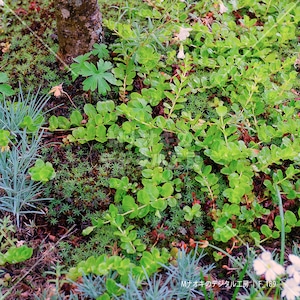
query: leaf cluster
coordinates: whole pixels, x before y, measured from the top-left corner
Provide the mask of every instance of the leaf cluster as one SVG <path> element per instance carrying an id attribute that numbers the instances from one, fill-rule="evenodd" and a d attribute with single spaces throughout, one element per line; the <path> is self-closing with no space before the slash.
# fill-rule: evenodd
<path id="1" fill-rule="evenodd" d="M 75 62 L 70 65 L 73 81 L 80 75 L 87 78 L 83 81 L 83 89 L 86 91 L 94 91 L 97 89 L 98 93 L 102 95 L 106 95 L 111 89 L 109 85 L 110 84 L 116 85 L 116 80 L 112 73 L 108 71 L 114 66 L 108 61 L 104 61 L 103 59 L 108 57 L 108 52 L 105 44 L 94 44 L 94 49 L 90 52 L 80 56 L 74 59 Z M 88 61 L 91 55 L 96 55 L 99 59 L 96 64 L 96 65 Z"/>
<path id="2" fill-rule="evenodd" d="M 45 96 L 39 97 L 39 95 L 29 93 L 25 96 L 21 88 L 18 97 L 11 101 L 4 99 L 0 102 L 0 122 L 1 126 L 0 133 L 2 142 L 1 145 L 2 149 L 0 153 L 0 187 L 3 192 L 0 201 L 0 210 L 12 213 L 15 217 L 19 227 L 21 215 L 31 213 L 42 213 L 37 210 L 37 204 L 45 200 L 50 200 L 39 196 L 43 190 L 41 182 L 46 180 L 40 176 L 34 177 L 32 180 L 29 175 L 36 161 L 39 163 L 38 159 L 43 135 L 43 131 L 38 132 L 44 121 L 44 114 L 43 109 L 46 104 L 49 97 Z M 45 175 L 42 167 L 40 175 Z M 51 177 L 56 176 L 52 169 Z M 33 179 L 39 181 L 34 183 Z"/>
<path id="3" fill-rule="evenodd" d="M 112 70 L 118 81 L 122 103 L 118 105 L 112 101 L 97 102 L 96 107 L 86 103 L 84 110 L 87 121 L 79 111 L 72 112 L 69 120 L 63 117 L 50 117 L 50 128 L 54 130 L 59 127 L 73 130 L 67 139 L 71 142 L 84 143 L 95 140 L 101 143 L 114 139 L 139 153 L 142 158 L 139 162 L 142 169 L 142 180 L 138 186 L 130 182 L 128 176 L 110 180 L 110 187 L 116 191 L 114 201 L 102 218 L 93 222 L 93 226 L 86 229 L 85 234 L 110 222 L 116 229 L 115 235 L 120 237 L 120 247 L 129 254 L 143 251 L 145 247 L 138 238 L 134 226 L 126 224 L 126 220 L 139 220 L 151 215 L 161 218 L 166 210 L 177 206 L 184 192 L 183 180 L 175 176 L 169 165 L 182 165 L 191 160 L 192 171 L 197 174 L 194 179 L 204 196 L 198 203 L 181 204 L 185 221 L 192 222 L 201 218 L 202 203 L 208 200 L 212 203 L 209 220 L 213 227 L 212 237 L 217 241 L 227 242 L 238 234 L 244 235 L 247 230 L 253 231 L 253 221 L 268 214 L 268 210 L 259 204 L 268 193 L 274 194 L 267 179 L 264 183 L 265 192 L 256 193 L 254 183 L 260 172 L 270 175 L 277 174 L 275 165 L 282 165 L 287 161 L 294 161 L 296 171 L 299 151 L 298 140 L 298 104 L 285 99 L 292 96 L 289 91 L 296 82 L 296 71 L 291 68 L 293 58 L 287 56 L 282 50 L 288 40 L 293 41 L 296 35 L 291 34 L 286 39 L 276 38 L 276 47 L 270 47 L 270 41 L 274 42 L 274 37 L 268 34 L 268 30 L 275 30 L 272 26 L 276 20 L 280 25 L 276 30 L 282 31 L 281 23 L 294 28 L 296 20 L 294 7 L 283 6 L 289 14 L 284 21 L 275 6 L 262 27 L 256 26 L 256 19 L 248 16 L 242 11 L 243 27 L 236 23 L 234 14 L 218 15 L 218 21 L 209 25 L 191 22 L 188 36 L 180 40 L 181 46 L 188 52 L 180 62 L 172 51 L 164 52 L 169 45 L 160 41 L 161 36 L 170 41 L 169 24 L 155 5 L 156 14 L 145 10 L 137 16 L 149 19 L 148 30 L 143 31 L 140 25 L 107 22 L 107 26 L 119 37 L 111 47 L 116 54 L 116 67 Z M 190 96 L 212 99 L 210 105 L 214 118 L 203 119 L 203 114 L 184 110 Z M 293 199 L 299 194 L 292 186 L 297 183 L 297 172 L 288 172 L 287 179 L 283 174 L 278 183 L 283 192 Z M 91 75 L 86 61 L 91 54 L 77 58 L 77 67 L 86 70 L 86 76 Z M 143 82 L 140 92 L 132 91 L 133 83 L 137 79 Z M 103 73 L 107 71 L 103 57 L 108 54 L 100 52 L 98 64 L 104 65 Z M 162 23 L 167 26 L 155 39 L 154 34 Z M 221 196 L 224 201 L 217 210 L 215 203 Z M 173 140 L 164 140 L 163 135 L 171 135 Z M 180 20 L 190 22 L 186 13 Z M 185 4 L 180 4 L 187 12 L 190 8 Z M 162 108 L 158 114 L 153 113 L 158 106 Z M 274 61 L 276 54 L 283 59 Z M 272 116 L 272 124 L 265 115 Z M 276 138 L 278 145 L 271 144 Z"/>

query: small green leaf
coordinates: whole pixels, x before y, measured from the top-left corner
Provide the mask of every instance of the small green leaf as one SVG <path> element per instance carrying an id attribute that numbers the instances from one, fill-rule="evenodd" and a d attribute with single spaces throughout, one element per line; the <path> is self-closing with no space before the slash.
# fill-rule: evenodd
<path id="1" fill-rule="evenodd" d="M 116 214 L 115 221 L 115 225 L 119 227 L 121 227 L 121 226 L 124 222 L 124 216 L 118 214 L 117 216 Z"/>
<path id="2" fill-rule="evenodd" d="M 112 295 L 120 296 L 120 295 L 124 293 L 124 290 L 121 288 L 120 287 L 112 278 L 107 278 L 106 281 L 106 286 L 107 292 L 111 294 Z"/>
<path id="3" fill-rule="evenodd" d="M 273 231 L 272 236 L 273 239 L 278 239 L 280 236 L 280 232 L 278 231 Z"/>
<path id="4" fill-rule="evenodd" d="M 171 207 L 175 207 L 176 206 L 178 201 L 177 200 L 177 199 L 172 197 L 168 199 L 168 205 Z"/>
<path id="5" fill-rule="evenodd" d="M 122 208 L 123 208 L 125 212 L 132 211 L 129 217 L 132 218 L 136 217 L 138 214 L 138 206 L 135 202 L 134 198 L 128 195 L 127 195 L 123 198 L 122 203 Z"/>
<path id="6" fill-rule="evenodd" d="M 104 102 L 99 101 L 98 100 L 97 105 L 96 107 L 98 112 L 102 114 L 106 114 L 108 112 L 112 112 L 115 108 L 115 103 L 111 100 L 107 100 L 109 101 L 102 101 Z"/>
<path id="7" fill-rule="evenodd" d="M 42 116 L 43 115 L 41 115 L 34 120 L 33 120 L 31 116 L 25 116 L 21 124 L 20 125 L 21 128 L 25 128 L 29 131 L 27 132 L 34 132 L 38 130 L 42 124 L 44 119 Z"/>
<path id="8" fill-rule="evenodd" d="M 160 194 L 164 197 L 166 198 L 172 195 L 174 190 L 173 186 L 172 184 L 168 182 L 169 183 L 165 183 L 161 188 Z"/>
<path id="9" fill-rule="evenodd" d="M 81 114 L 78 110 L 76 110 L 72 112 L 70 116 L 70 121 L 72 125 L 79 126 L 81 125 L 81 120 L 82 122 L 83 118 Z"/>
<path id="10" fill-rule="evenodd" d="M 82 235 L 85 236 L 89 235 L 96 227 L 97 226 L 89 226 L 82 231 Z"/>
<path id="11" fill-rule="evenodd" d="M 167 120 L 163 117 L 161 116 L 157 116 L 155 119 L 156 125 L 160 128 L 164 129 L 166 125 Z"/>
<path id="12" fill-rule="evenodd" d="M 192 221 L 194 217 L 199 217 L 201 216 L 201 212 L 199 211 L 201 207 L 199 204 L 196 204 L 192 206 L 192 208 L 188 206 L 186 206 L 182 209 L 187 213 L 184 216 L 185 220 L 190 221 Z"/>
<path id="13" fill-rule="evenodd" d="M 52 131 L 53 131 L 59 127 L 59 126 L 58 118 L 57 117 L 52 115 L 49 119 L 49 130 Z"/>
<path id="14" fill-rule="evenodd" d="M 285 213 L 285 219 L 287 224 L 291 226 L 295 226 L 296 222 L 297 224 L 297 219 L 295 215 L 292 211 L 287 210 Z"/>
<path id="15" fill-rule="evenodd" d="M 148 205 L 149 203 L 150 205 L 150 198 L 147 192 L 143 189 L 144 190 L 139 190 L 137 194 L 137 199 L 139 203 Z"/>
<path id="16" fill-rule="evenodd" d="M 255 241 L 255 245 L 258 246 L 260 243 L 260 234 L 257 232 L 251 232 L 250 235 L 254 240 Z"/>
<path id="17" fill-rule="evenodd" d="M 96 131 L 95 132 L 96 136 L 96 140 L 102 143 L 106 142 L 107 141 L 106 128 L 104 125 L 100 125 L 96 127 Z"/>
<path id="18" fill-rule="evenodd" d="M 217 61 L 221 67 L 225 66 L 226 64 L 226 58 L 225 60 L 224 56 L 218 56 L 217 59 Z"/>
<path id="19" fill-rule="evenodd" d="M 263 235 L 264 234 L 266 238 L 267 236 L 267 238 L 272 236 L 272 230 L 265 224 L 263 224 L 260 229 Z"/>
<path id="20" fill-rule="evenodd" d="M 151 204 L 152 207 L 160 211 L 163 211 L 167 206 L 167 201 L 164 199 L 158 199 L 154 201 Z"/>
<path id="21" fill-rule="evenodd" d="M 88 141 L 91 141 L 95 139 L 96 133 L 96 128 L 95 126 L 91 124 L 87 124 L 86 129 L 86 135 L 85 139 Z"/>
<path id="22" fill-rule="evenodd" d="M 15 94 L 15 93 L 11 87 L 11 86 L 5 83 L 9 81 L 7 74 L 3 72 L 0 72 L 0 93 L 1 93 L 5 96 L 11 96 Z"/>
<path id="23" fill-rule="evenodd" d="M 0 83 L 4 83 L 8 81 L 9 79 L 6 73 L 2 72 L 0 72 Z"/>
<path id="24" fill-rule="evenodd" d="M 6 130 L 0 129 L 0 147 L 6 147 L 8 145 L 9 141 L 10 132 Z"/>
<path id="25" fill-rule="evenodd" d="M 96 109 L 93 105 L 88 103 L 89 104 L 85 104 L 84 109 L 84 111 L 87 116 L 92 119 L 92 117 L 93 119 L 96 114 L 97 116 L 97 112 Z"/>
<path id="26" fill-rule="evenodd" d="M 77 129 L 73 130 L 72 134 L 75 140 L 79 141 L 80 143 L 82 139 L 82 142 L 85 142 L 86 129 L 82 127 L 78 127 L 80 128 L 75 128 Z"/>
<path id="27" fill-rule="evenodd" d="M 139 218 L 143 218 L 148 214 L 150 210 L 150 206 L 148 204 L 147 206 L 143 207 L 145 208 L 139 209 L 138 216 Z"/>
<path id="28" fill-rule="evenodd" d="M 216 251 L 214 251 L 213 254 L 213 256 L 216 262 L 217 262 L 223 258 L 223 255 L 220 253 Z"/>
<path id="29" fill-rule="evenodd" d="M 18 247 L 14 247 L 14 246 L 8 249 L 8 250 L 4 255 L 5 259 L 8 263 L 13 264 L 25 261 L 31 257 L 33 253 L 33 249 L 28 247 L 25 245 Z"/>
<path id="30" fill-rule="evenodd" d="M 70 127 L 70 121 L 66 118 L 62 116 L 58 116 L 57 121 L 58 119 L 58 122 L 59 128 L 64 129 L 69 129 Z"/>
<path id="31" fill-rule="evenodd" d="M 0 84 L 0 93 L 4 94 L 6 96 L 11 96 L 15 94 L 15 93 L 11 87 L 10 85 L 6 84 Z"/>
<path id="32" fill-rule="evenodd" d="M 91 54 L 90 52 L 83 55 L 81 55 L 73 59 L 75 62 L 70 65 L 70 67 L 72 74 L 72 78 L 73 82 L 79 75 L 82 75 L 82 71 L 84 73 L 87 68 L 86 63 L 89 58 Z"/>
<path id="33" fill-rule="evenodd" d="M 35 163 L 35 166 L 30 168 L 29 171 L 30 176 L 31 174 L 31 179 L 35 181 L 47 182 L 48 181 L 52 179 L 56 176 L 56 174 L 53 168 L 51 163 L 49 162 L 44 163 L 41 159 L 37 159 Z"/>
<path id="34" fill-rule="evenodd" d="M 124 242 L 122 243 L 121 244 L 121 248 L 125 250 L 126 250 L 126 251 L 128 254 L 132 254 L 136 253 L 136 250 L 131 242 Z"/>
<path id="35" fill-rule="evenodd" d="M 104 43 L 100 44 L 95 43 L 93 46 L 94 49 L 91 51 L 93 55 L 97 55 L 99 57 L 97 58 L 101 58 L 105 59 L 109 58 L 109 53 L 107 49 L 107 45 L 103 44 Z"/>
<path id="36" fill-rule="evenodd" d="M 112 298 L 106 293 L 105 293 L 100 296 L 95 299 L 97 300 L 109 300 Z"/>
<path id="37" fill-rule="evenodd" d="M 6 260 L 4 254 L 0 253 L 0 266 L 1 266 L 5 265 L 7 261 Z"/>
<path id="38" fill-rule="evenodd" d="M 224 117 L 227 113 L 228 109 L 227 111 L 227 107 L 223 106 L 220 106 L 216 108 L 216 110 L 217 114 L 221 117 Z"/>
<path id="39" fill-rule="evenodd" d="M 136 52 L 136 60 L 139 64 L 144 65 L 144 66 L 148 71 L 153 69 L 157 64 L 160 59 L 160 54 L 154 51 L 153 47 L 152 47 L 148 45 L 146 46 L 139 46 Z"/>

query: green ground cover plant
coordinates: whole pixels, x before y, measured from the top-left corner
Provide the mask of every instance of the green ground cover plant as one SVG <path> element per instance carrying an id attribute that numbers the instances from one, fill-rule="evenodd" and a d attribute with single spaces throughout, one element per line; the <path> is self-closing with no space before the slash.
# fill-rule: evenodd
<path id="1" fill-rule="evenodd" d="M 0 107 L 1 118 L 0 141 L 3 168 L 0 187 L 5 193 L 0 210 L 14 213 L 19 225 L 22 187 L 14 196 L 8 186 L 9 178 L 20 186 L 31 176 L 31 195 L 25 202 L 33 206 L 41 192 L 34 193 L 34 185 L 41 186 L 44 198 L 53 198 L 47 207 L 45 219 L 55 228 L 76 226 L 79 234 L 57 244 L 66 271 L 61 277 L 74 281 L 78 290 L 66 291 L 58 281 L 54 294 L 48 289 L 48 295 L 59 298 L 67 291 L 70 298 L 87 297 L 94 299 L 194 299 L 211 299 L 228 295 L 232 299 L 280 298 L 295 299 L 300 296 L 298 276 L 298 228 L 300 224 L 299 133 L 299 96 L 298 43 L 300 12 L 299 1 L 218 1 L 214 3 L 164 0 L 137 3 L 117 1 L 110 7 L 112 16 L 104 18 L 105 34 L 109 37 L 106 44 L 95 44 L 92 51 L 74 59 L 69 76 L 62 81 L 51 79 L 51 86 L 62 87 L 61 82 L 87 93 L 74 107 L 43 113 L 47 108 L 30 96 L 14 102 L 7 100 L 7 79 L 4 74 L 0 79 L 3 97 Z M 230 275 L 230 282 L 248 280 L 252 283 L 247 287 L 226 287 L 222 283 Z M 19 152 L 23 148 L 31 153 L 31 159 L 23 166 L 24 155 Z M 205 283 L 188 290 L 185 281 Z M 213 271 L 210 262 L 220 269 L 226 260 L 231 262 L 221 271 Z M 284 254 L 295 254 L 290 259 L 293 269 L 288 267 Z M 46 131 L 51 144 L 43 144 L 42 136 Z M 198 247 L 203 247 L 208 254 L 206 259 Z M 14 209 L 9 201 L 19 198 Z M 205 282 L 216 281 L 214 286 L 206 287 Z M 264 251 L 259 258 L 256 253 L 256 248 Z M 23 133 L 15 133 L 20 127 Z"/>
<path id="2" fill-rule="evenodd" d="M 297 73 L 293 66 L 297 56 L 283 50 L 288 43 L 293 42 L 298 21 L 296 14 L 298 6 L 293 4 L 275 8 L 267 19 L 262 18 L 263 26 L 257 23 L 254 12 L 250 19 L 243 5 L 237 10 L 243 20 L 236 23 L 236 16 L 218 13 L 210 25 L 199 22 L 189 25 L 188 14 L 183 14 L 175 34 L 170 31 L 169 24 L 155 5 L 157 18 L 150 13 L 135 14 L 148 20 L 145 27 L 132 21 L 132 26 L 107 21 L 105 25 L 117 35 L 119 42 L 110 46 L 117 55 L 114 59 L 118 63 L 112 71 L 120 82 L 120 99 L 123 103 L 116 106 L 110 101 L 97 103 L 97 110 L 86 104 L 84 111 L 88 116 L 88 121 L 75 128 L 68 137 L 70 142 L 84 142 L 93 140 L 105 142 L 109 139 L 115 139 L 132 147 L 146 158 L 139 162 L 142 168 L 142 188 L 132 194 L 127 176 L 118 182 L 112 181 L 111 188 L 116 189 L 115 201 L 101 219 L 92 220 L 93 226 L 86 229 L 84 235 L 108 223 L 117 228 L 115 235 L 120 237 L 120 247 L 129 254 L 143 252 L 146 248 L 137 236 L 133 226 L 121 229 L 126 217 L 140 219 L 152 214 L 159 217 L 168 207 L 172 208 L 181 203 L 178 208 L 185 212 L 184 219 L 189 222 L 201 216 L 201 204 L 209 199 L 214 204 L 221 193 L 225 203 L 218 203 L 205 221 L 212 224 L 212 239 L 217 242 L 227 243 L 237 237 L 245 239 L 252 238 L 257 245 L 269 238 L 278 238 L 279 231 L 279 215 L 273 224 L 278 231 L 273 233 L 269 225 L 263 224 L 259 230 L 253 223 L 256 219 L 266 219 L 271 212 L 263 204 L 268 197 L 277 197 L 272 184 L 277 184 L 287 200 L 296 200 L 300 193 L 293 187 L 298 185 L 298 157 L 299 149 L 297 140 L 298 104 L 294 99 L 290 89 L 297 85 Z M 202 199 L 190 206 L 184 205 L 179 178 L 173 178 L 173 171 L 166 168 L 169 163 L 180 164 L 188 160 L 193 160 L 192 170 L 198 174 L 195 178 L 202 188 Z M 189 94 L 195 94 L 200 101 L 212 97 L 211 110 L 215 112 L 212 118 L 205 120 L 202 115 L 184 111 Z M 287 209 L 285 219 L 287 232 L 297 225 L 296 211 L 297 203 L 293 202 L 294 212 Z M 173 143 L 167 157 L 162 138 L 163 133 L 172 134 Z M 179 50 L 176 59 L 176 50 L 166 51 L 168 43 L 162 41 L 171 41 L 174 34 Z M 138 78 L 144 85 L 140 93 L 134 92 L 125 97 L 133 88 L 134 79 Z M 253 182 L 263 177 L 264 190 L 258 194 L 254 189 Z M 155 22 L 165 25 L 159 36 L 152 34 L 156 31 Z M 275 49 L 269 46 L 275 35 L 270 33 L 276 26 Z M 286 24 L 294 34 L 288 35 L 281 33 Z M 188 5 L 181 3 L 179 8 L 189 10 Z M 219 181 L 228 183 L 221 191 Z M 272 200 L 271 209 L 276 210 L 276 201 Z M 288 167 L 283 165 L 290 160 L 294 164 Z M 152 113 L 156 107 L 162 107 L 158 113 Z M 164 69 L 165 74 L 158 76 L 160 68 Z M 120 124 L 117 118 L 128 119 Z M 197 4 L 191 8 L 197 12 Z M 281 58 L 274 61 L 275 56 Z"/>
<path id="3" fill-rule="evenodd" d="M 1 98 L 3 98 L 3 96 L 11 96 L 15 93 L 14 92 L 10 85 L 6 83 L 9 80 L 7 74 L 3 72 L 1 72 L 0 75 L 0 88 Z"/>
<path id="4" fill-rule="evenodd" d="M 13 263 L 18 263 L 30 258 L 32 256 L 33 250 L 32 248 L 28 248 L 26 245 L 20 246 L 22 247 L 17 247 L 17 241 L 14 236 L 16 229 L 9 217 L 5 217 L 1 220 L 0 229 L 1 233 L 0 238 L 1 242 L 0 265 L 2 266 L 8 263 L 12 264 Z M 5 253 L 2 252 L 5 251 Z"/>
<path id="5" fill-rule="evenodd" d="M 0 164 L 1 174 L 0 183 L 1 195 L 0 206 L 1 210 L 12 213 L 16 220 L 16 224 L 20 226 L 20 219 L 21 215 L 32 213 L 40 213 L 37 209 L 36 203 L 51 199 L 40 197 L 43 190 L 42 183 L 47 181 L 55 177 L 55 173 L 50 162 L 44 163 L 39 157 L 39 152 L 41 148 L 41 142 L 44 131 L 38 132 L 45 121 L 43 109 L 49 99 L 44 96 L 39 97 L 38 94 L 32 94 L 29 92 L 26 97 L 21 88 L 16 99 L 9 100 L 5 98 L 1 101 L 0 107 L 2 146 L 0 157 Z"/>

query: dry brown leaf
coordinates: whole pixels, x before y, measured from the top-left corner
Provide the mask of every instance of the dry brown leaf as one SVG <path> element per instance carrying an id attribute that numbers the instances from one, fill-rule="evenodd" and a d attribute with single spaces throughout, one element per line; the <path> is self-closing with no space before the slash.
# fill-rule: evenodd
<path id="1" fill-rule="evenodd" d="M 53 93 L 56 98 L 57 98 L 61 97 L 64 93 L 62 86 L 64 84 L 62 83 L 59 85 L 55 86 L 50 90 L 48 94 L 49 94 Z"/>
<path id="2" fill-rule="evenodd" d="M 11 44 L 8 42 L 2 42 L 0 45 L 2 47 L 1 51 L 3 52 L 1 53 L 7 53 L 9 51 Z"/>

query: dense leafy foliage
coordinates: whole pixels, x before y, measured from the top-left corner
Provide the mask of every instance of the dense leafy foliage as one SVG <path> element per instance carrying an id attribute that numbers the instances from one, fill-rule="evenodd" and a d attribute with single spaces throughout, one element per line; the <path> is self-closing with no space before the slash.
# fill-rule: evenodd
<path id="1" fill-rule="evenodd" d="M 49 117 L 47 129 L 54 135 L 64 133 L 61 141 L 66 145 L 42 150 L 44 156 L 51 161 L 52 165 L 34 157 L 26 167 L 32 179 L 48 183 L 44 194 L 55 197 L 50 205 L 47 218 L 53 226 L 60 222 L 64 225 L 80 223 L 84 241 L 78 249 L 86 255 L 73 251 L 69 244 L 62 242 L 59 247 L 67 249 L 62 256 L 72 266 L 67 275 L 72 281 L 82 277 L 84 283 L 79 286 L 81 293 L 95 299 L 130 298 L 133 293 L 137 299 L 154 293 L 154 287 L 158 288 L 156 273 L 164 265 L 169 272 L 168 284 L 174 283 L 185 272 L 165 265 L 183 261 L 187 252 L 177 253 L 182 248 L 197 255 L 196 243 L 200 241 L 204 248 L 209 243 L 214 251 L 211 256 L 216 262 L 227 256 L 234 261 L 232 254 L 235 249 L 248 243 L 260 247 L 281 240 L 281 255 L 284 255 L 284 239 L 291 245 L 290 235 L 300 226 L 299 193 L 300 114 L 297 42 L 300 9 L 298 1 L 220 1 L 208 7 L 205 1 L 155 1 L 144 1 L 136 7 L 129 4 L 120 8 L 118 18 L 106 18 L 103 22 L 112 41 L 109 45 L 95 45 L 92 51 L 76 58 L 70 68 L 74 85 L 79 83 L 88 96 L 75 109 L 61 115 L 53 114 Z M 0 142 L 3 164 L 12 161 L 6 158 L 14 153 L 13 142 L 20 137 L 13 134 L 20 127 L 25 133 L 23 140 L 27 140 L 26 133 L 36 133 L 45 121 L 40 109 L 36 109 L 24 100 L 21 105 L 4 100 L 0 107 L 7 121 L 0 129 Z M 253 263 L 254 255 L 247 247 L 246 260 L 235 260 L 240 279 L 247 275 L 257 285 L 257 278 L 245 270 Z M 1 209 L 18 214 L 11 206 L 11 199 L 20 199 L 19 194 L 10 195 L 10 189 L 2 187 L 10 200 L 3 197 Z M 10 96 L 6 74 L 0 73 L 0 95 Z M 198 295 L 210 299 L 206 289 L 196 288 L 187 297 Z M 201 264 L 189 255 L 185 264 L 186 270 L 190 270 L 192 263 Z M 145 279 L 149 288 L 143 295 L 139 287 Z M 166 286 L 162 285 L 162 290 L 156 290 L 156 297 L 164 299 L 160 293 Z M 18 155 L 12 163 L 17 166 L 22 161 Z M 254 296 L 261 292 L 249 290 L 244 293 Z M 25 114 L 18 117 L 17 112 L 26 107 Z M 232 294 L 234 299 L 240 291 L 237 287 Z M 34 146 L 34 134 L 30 144 Z"/>
<path id="2" fill-rule="evenodd" d="M 69 141 L 83 143 L 93 140 L 103 143 L 113 139 L 126 144 L 126 148 L 138 151 L 142 158 L 139 162 L 142 177 L 140 182 L 130 182 L 129 176 L 110 179 L 110 187 L 116 191 L 114 201 L 100 218 L 92 218 L 92 226 L 85 229 L 83 234 L 89 234 L 94 230 L 109 224 L 117 230 L 113 233 L 119 238 L 119 247 L 127 254 L 142 255 L 149 245 L 138 238 L 133 219 L 141 226 L 141 220 L 151 215 L 161 219 L 160 226 L 166 218 L 174 218 L 173 207 L 177 212 L 182 210 L 182 225 L 191 227 L 197 219 L 201 218 L 205 233 L 205 238 L 220 243 L 236 242 L 236 239 L 251 240 L 257 245 L 269 239 L 278 239 L 282 229 L 279 215 L 270 226 L 270 218 L 278 209 L 276 188 L 287 203 L 284 220 L 286 234 L 299 225 L 299 215 L 297 201 L 299 197 L 299 105 L 291 88 L 297 88 L 298 74 L 294 67 L 297 58 L 287 45 L 296 45 L 296 27 L 299 21 L 299 6 L 282 2 L 281 7 L 236 3 L 229 5 L 227 12 L 215 11 L 196 21 L 188 16 L 201 12 L 202 3 L 190 5 L 183 2 L 171 8 L 153 4 L 150 11 L 146 4 L 144 9 L 132 12 L 130 23 L 106 20 L 105 24 L 117 37 L 116 42 L 109 47 L 115 54 L 115 67 L 111 70 L 117 81 L 111 83 L 119 85 L 119 102 L 110 100 L 99 101 L 95 107 L 88 103 L 84 107 L 87 122 L 82 122 L 83 117 L 77 110 L 61 127 L 58 121 L 55 128 L 64 128 L 66 122 L 73 132 L 67 136 Z M 185 183 L 178 170 L 189 165 L 189 172 L 194 174 L 195 190 L 201 189 L 192 203 L 187 201 Z M 177 19 L 177 23 L 169 23 L 166 16 Z M 184 11 L 178 20 L 176 14 L 176 9 Z M 190 110 L 190 106 L 197 101 L 199 107 Z M 190 235 L 191 239 L 200 239 L 198 235 Z M 214 253 L 216 261 L 221 258 L 218 253 Z M 205 208 L 209 200 L 210 208 Z M 203 220 L 203 210 L 207 214 Z"/>

